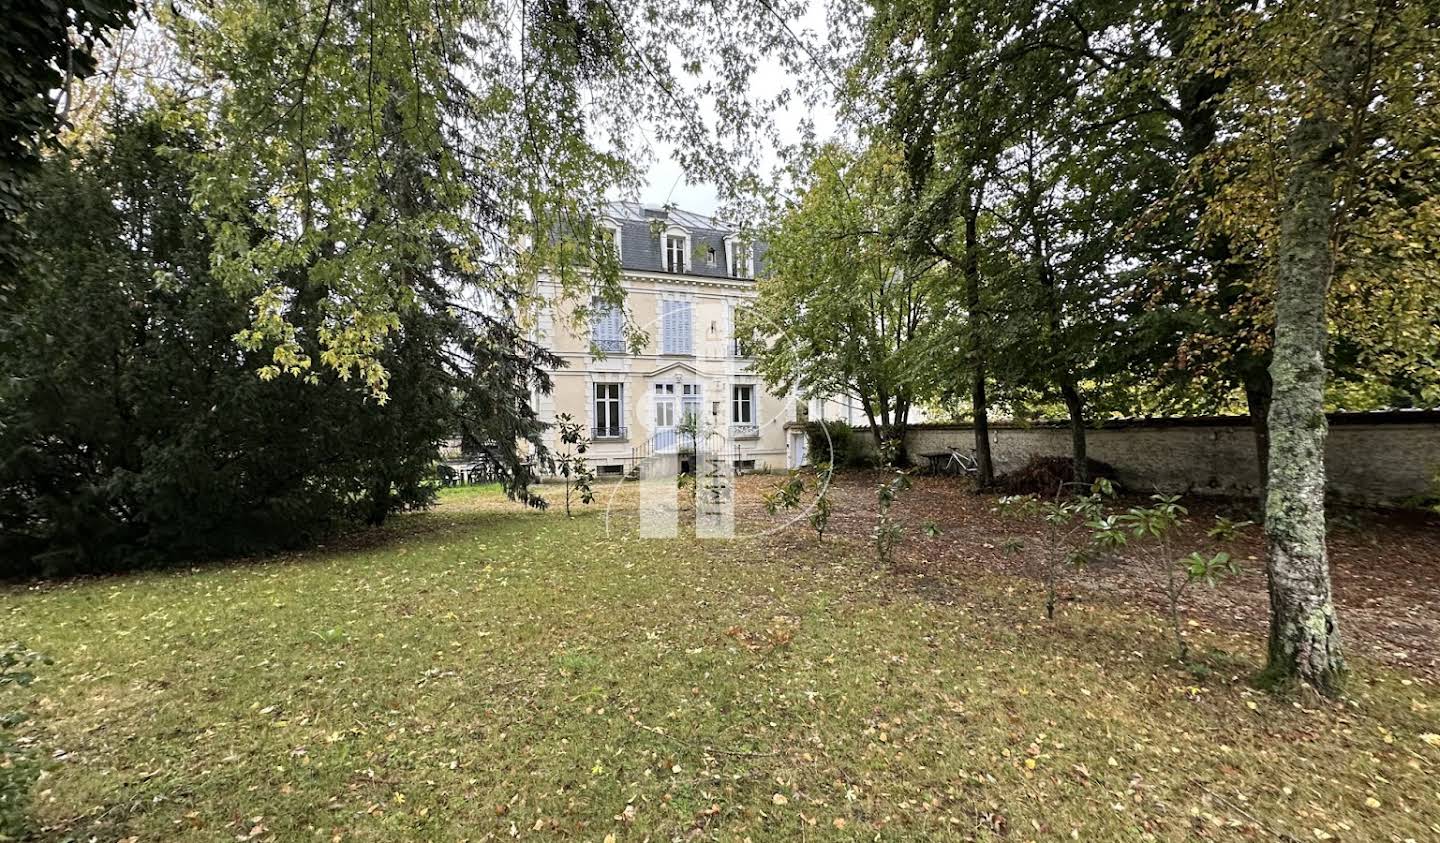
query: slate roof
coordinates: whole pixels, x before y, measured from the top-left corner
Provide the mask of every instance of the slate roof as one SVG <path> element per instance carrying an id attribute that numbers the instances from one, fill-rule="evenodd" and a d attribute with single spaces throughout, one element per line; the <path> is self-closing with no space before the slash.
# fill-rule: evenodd
<path id="1" fill-rule="evenodd" d="M 621 228 L 621 264 L 623 269 L 665 273 L 663 235 L 666 228 L 679 227 L 689 234 L 691 242 L 690 266 L 686 272 L 674 275 L 720 278 L 734 278 L 728 265 L 729 257 L 725 244 L 725 237 L 736 234 L 738 229 L 712 217 L 674 208 L 668 209 L 631 202 L 613 202 L 605 206 L 605 215 Z M 763 243 L 753 243 L 753 268 L 755 277 L 761 274 L 765 249 Z M 708 266 L 704 257 L 707 248 L 715 251 L 715 267 Z"/>

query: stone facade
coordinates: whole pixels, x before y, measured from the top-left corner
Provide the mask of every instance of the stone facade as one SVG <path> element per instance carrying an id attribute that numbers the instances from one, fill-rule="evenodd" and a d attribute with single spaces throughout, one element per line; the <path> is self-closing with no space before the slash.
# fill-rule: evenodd
<path id="1" fill-rule="evenodd" d="M 625 317 L 647 337 L 643 347 L 633 348 L 618 334 L 622 317 L 576 325 L 575 302 L 566 300 L 552 281 L 542 280 L 539 291 L 551 304 L 540 314 L 534 337 L 567 363 L 549 373 L 555 385 L 550 395 L 536 395 L 535 404 L 541 419 L 551 424 L 562 413 L 583 425 L 592 442 L 588 452 L 590 465 L 602 476 L 629 474 L 662 476 L 695 469 L 694 461 L 716 460 L 725 468 L 742 471 L 782 470 L 787 458 L 785 424 L 797 416 L 793 398 L 768 392 L 735 334 L 735 311 L 756 296 L 754 275 L 762 260 L 763 244 L 745 244 L 750 253 L 730 248 L 739 235 L 712 219 L 685 212 L 616 204 L 608 217 L 619 244 Z M 665 238 L 685 238 L 684 265 L 666 266 Z M 545 436 L 551 451 L 562 449 L 553 426 Z M 684 432 L 686 418 L 705 432 L 699 437 Z M 747 254 L 745 266 L 732 264 L 730 257 Z"/>

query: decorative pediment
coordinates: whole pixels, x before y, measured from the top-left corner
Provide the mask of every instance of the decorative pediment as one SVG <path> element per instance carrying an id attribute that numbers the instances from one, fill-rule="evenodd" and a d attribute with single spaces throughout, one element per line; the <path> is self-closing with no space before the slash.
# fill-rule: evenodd
<path id="1" fill-rule="evenodd" d="M 667 376 L 678 377 L 698 378 L 701 374 L 691 365 L 682 361 L 674 361 L 661 366 L 646 374 L 647 379 L 663 379 Z"/>

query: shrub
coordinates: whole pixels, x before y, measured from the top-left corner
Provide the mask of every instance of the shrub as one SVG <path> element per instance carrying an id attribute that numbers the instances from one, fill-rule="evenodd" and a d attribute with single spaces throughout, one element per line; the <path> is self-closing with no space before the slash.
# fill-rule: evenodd
<path id="1" fill-rule="evenodd" d="M 1005 496 L 1000 499 L 999 510 L 1008 516 L 1024 518 L 1040 518 L 1043 527 L 1039 540 L 1038 571 L 1045 590 L 1045 610 L 1047 619 L 1053 619 L 1058 599 L 1059 586 L 1067 571 L 1080 569 L 1099 544 L 1093 528 L 1103 516 L 1106 500 L 1113 497 L 1114 489 L 1108 480 L 1099 477 L 1091 485 L 1087 494 L 1069 495 L 1070 486 L 1059 484 L 1051 490 L 1053 497 L 1047 498 L 1034 494 Z M 1006 543 L 1006 552 L 1018 552 L 1025 544 L 1016 538 Z"/>
<path id="2" fill-rule="evenodd" d="M 563 413 L 556 418 L 559 440 L 567 448 L 556 455 L 555 462 L 556 469 L 563 479 L 565 513 L 568 518 L 572 516 L 572 500 L 578 497 L 579 502 L 586 505 L 593 503 L 595 499 L 593 488 L 595 476 L 586 456 L 591 441 L 582 435 L 583 427 L 568 414 Z"/>
<path id="3" fill-rule="evenodd" d="M 28 217 L 33 235 L 0 325 L 0 578 L 70 575 L 257 552 L 305 544 L 349 523 L 379 523 L 391 513 L 430 504 L 439 483 L 434 466 L 439 443 L 459 432 L 466 452 L 499 464 L 507 491 L 533 502 L 525 487 L 532 474 L 517 444 L 528 440 L 539 452 L 542 425 L 530 408 L 530 390 L 550 388 L 539 366 L 559 361 L 527 340 L 513 321 L 455 305 L 455 290 L 476 281 L 466 269 L 442 269 L 413 278 L 414 297 L 375 353 L 390 374 L 387 401 L 378 402 L 362 382 L 325 366 L 302 376 L 259 377 L 274 351 L 237 343 L 237 336 L 254 337 L 249 302 L 213 274 L 208 229 L 191 202 L 185 152 L 200 146 L 161 115 L 143 113 L 117 119 L 111 133 L 74 159 L 56 156 L 37 180 Z M 304 353 L 320 360 L 319 337 L 331 308 L 324 285 L 299 272 L 284 276 L 286 309 Z"/>
<path id="4" fill-rule="evenodd" d="M 875 525 L 872 531 L 872 538 L 877 560 L 883 565 L 893 565 L 894 553 L 904 534 L 904 528 L 890 516 L 890 511 L 900 493 L 910 488 L 911 482 L 907 472 L 898 469 L 890 479 L 877 485 L 876 495 L 877 503 L 877 516 Z"/>
<path id="5" fill-rule="evenodd" d="M 817 497 L 813 505 L 809 520 L 810 524 L 817 534 L 817 540 L 823 542 L 824 534 L 829 522 L 832 510 L 830 495 L 830 488 L 833 481 L 833 463 L 826 462 L 820 464 L 817 468 L 819 475 L 817 482 Z"/>
<path id="6" fill-rule="evenodd" d="M 1190 649 L 1184 635 L 1181 614 L 1182 601 L 1191 584 L 1202 583 L 1214 588 L 1220 580 L 1238 573 L 1239 569 L 1228 552 L 1213 550 L 1209 552 L 1194 551 L 1180 558 L 1174 545 L 1174 533 L 1185 521 L 1189 511 L 1179 503 L 1179 496 L 1151 495 L 1149 506 L 1129 508 L 1125 513 L 1097 518 L 1091 522 L 1092 538 L 1097 545 L 1112 548 L 1128 547 L 1141 563 L 1159 571 L 1167 604 L 1167 616 L 1179 661 L 1187 662 Z M 1216 523 L 1206 534 L 1214 542 L 1229 542 L 1252 522 L 1217 518 Z"/>
<path id="7" fill-rule="evenodd" d="M 786 479 L 776 484 L 763 498 L 765 510 L 771 516 L 796 509 L 801 505 L 805 488 L 804 475 L 799 469 L 789 471 Z M 808 522 L 817 535 L 817 540 L 822 542 L 832 510 L 829 493 L 834 471 L 827 461 L 817 466 L 816 498 L 811 505 Z"/>
<path id="8" fill-rule="evenodd" d="M 807 424 L 807 448 L 811 461 L 827 462 L 835 468 L 867 468 L 873 462 L 857 443 L 855 429 L 848 424 L 837 421 L 814 421 Z"/>

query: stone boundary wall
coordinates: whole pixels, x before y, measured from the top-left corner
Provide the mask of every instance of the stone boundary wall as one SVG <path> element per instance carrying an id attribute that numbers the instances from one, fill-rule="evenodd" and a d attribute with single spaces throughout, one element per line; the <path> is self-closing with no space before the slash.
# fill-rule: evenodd
<path id="1" fill-rule="evenodd" d="M 1244 496 L 1258 494 L 1259 483 L 1254 436 L 1247 416 L 1110 421 L 1090 429 L 1087 440 L 1089 457 L 1112 465 L 1128 489 L 1177 493 Z M 1376 505 L 1401 505 L 1418 497 L 1440 495 L 1440 411 L 1396 411 L 1388 412 L 1331 414 L 1326 463 L 1330 492 L 1352 502 Z M 1014 470 L 1035 455 L 1069 455 L 1071 434 L 1065 423 L 1044 422 L 1026 426 L 1002 423 L 991 425 L 991 446 L 997 474 Z M 941 452 L 952 444 L 965 453 L 973 448 L 973 429 L 968 425 L 914 425 L 907 436 L 907 451 L 919 462 L 919 454 Z M 856 440 L 858 447 L 873 447 L 867 428 Z"/>

